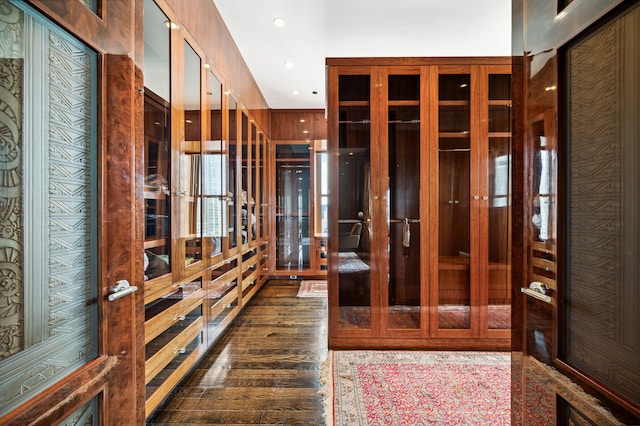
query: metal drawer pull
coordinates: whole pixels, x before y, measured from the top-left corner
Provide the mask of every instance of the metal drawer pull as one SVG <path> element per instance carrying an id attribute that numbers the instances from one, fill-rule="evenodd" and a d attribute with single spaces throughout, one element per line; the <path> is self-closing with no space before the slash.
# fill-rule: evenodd
<path id="1" fill-rule="evenodd" d="M 119 280 L 113 288 L 113 293 L 108 295 L 108 300 L 113 301 L 124 296 L 137 291 L 137 286 L 131 286 L 127 280 Z"/>

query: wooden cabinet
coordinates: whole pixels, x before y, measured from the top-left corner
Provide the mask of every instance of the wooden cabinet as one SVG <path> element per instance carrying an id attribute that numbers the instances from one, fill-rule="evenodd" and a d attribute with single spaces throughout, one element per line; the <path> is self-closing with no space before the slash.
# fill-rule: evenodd
<path id="1" fill-rule="evenodd" d="M 170 45 L 164 46 L 165 70 L 157 63 L 145 77 L 145 152 L 143 168 L 145 175 L 145 236 L 144 247 L 145 269 L 144 293 L 145 311 L 145 354 L 146 416 L 150 415 L 194 366 L 266 280 L 270 273 L 268 236 L 269 206 L 269 142 L 249 113 L 234 97 L 223 90 L 224 84 L 195 42 L 177 27 L 173 32 Z M 178 59 L 169 64 L 169 56 Z M 164 75 L 164 86 L 158 83 Z M 161 28 L 167 28 L 162 20 Z"/>
<path id="2" fill-rule="evenodd" d="M 311 147 L 309 143 L 280 143 L 276 144 L 275 172 L 276 194 L 276 271 L 283 271 L 290 275 L 298 275 L 310 271 L 313 252 L 312 239 L 312 215 L 313 207 L 310 151 Z"/>
<path id="3" fill-rule="evenodd" d="M 275 263 L 276 273 L 292 276 L 326 275 L 327 254 L 326 249 L 326 238 L 328 187 L 326 183 L 327 163 L 326 140 L 326 122 L 324 110 L 274 110 L 272 114 L 272 134 L 276 143 L 274 171 L 276 203 L 275 208 Z"/>
<path id="4" fill-rule="evenodd" d="M 329 60 L 329 86 L 330 230 L 329 234 L 330 320 L 330 347 L 415 347 L 508 348 L 510 323 L 509 242 L 510 67 L 508 58 L 456 59 L 416 59 L 399 64 L 393 59 Z"/>

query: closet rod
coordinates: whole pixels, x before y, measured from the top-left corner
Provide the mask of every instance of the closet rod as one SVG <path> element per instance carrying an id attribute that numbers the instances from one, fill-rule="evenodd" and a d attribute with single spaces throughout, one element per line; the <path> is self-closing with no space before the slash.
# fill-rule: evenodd
<path id="1" fill-rule="evenodd" d="M 412 119 L 410 120 L 389 120 L 388 123 L 391 124 L 419 124 L 421 120 L 417 119 Z"/>
<path id="2" fill-rule="evenodd" d="M 362 119 L 364 120 L 356 121 L 348 121 L 350 120 L 344 121 L 338 121 L 339 124 L 370 124 L 370 120 L 366 119 Z"/>
<path id="3" fill-rule="evenodd" d="M 469 148 L 465 149 L 461 148 L 457 149 L 455 148 L 453 149 L 438 149 L 439 152 L 470 152 L 470 150 Z"/>

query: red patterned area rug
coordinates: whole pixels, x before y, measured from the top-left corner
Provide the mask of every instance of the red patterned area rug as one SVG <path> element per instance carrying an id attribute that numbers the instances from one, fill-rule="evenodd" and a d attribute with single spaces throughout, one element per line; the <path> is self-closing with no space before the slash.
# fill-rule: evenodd
<path id="1" fill-rule="evenodd" d="M 495 352 L 405 351 L 331 351 L 323 367 L 323 393 L 326 401 L 327 425 L 489 425 L 510 425 L 510 354 Z"/>
<path id="2" fill-rule="evenodd" d="M 301 282 L 297 297 L 327 297 L 327 280 L 303 280 Z"/>

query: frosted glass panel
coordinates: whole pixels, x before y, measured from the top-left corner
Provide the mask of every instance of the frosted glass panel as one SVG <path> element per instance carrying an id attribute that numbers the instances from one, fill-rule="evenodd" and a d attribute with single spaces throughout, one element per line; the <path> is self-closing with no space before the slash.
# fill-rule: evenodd
<path id="1" fill-rule="evenodd" d="M 0 13 L 0 83 L 2 94 L 0 121 L 0 230 L 0 416 L 4 414 L 97 355 L 97 203 L 96 90 L 97 54 L 47 23 L 28 8 L 22 9 L 4 1 Z"/>

